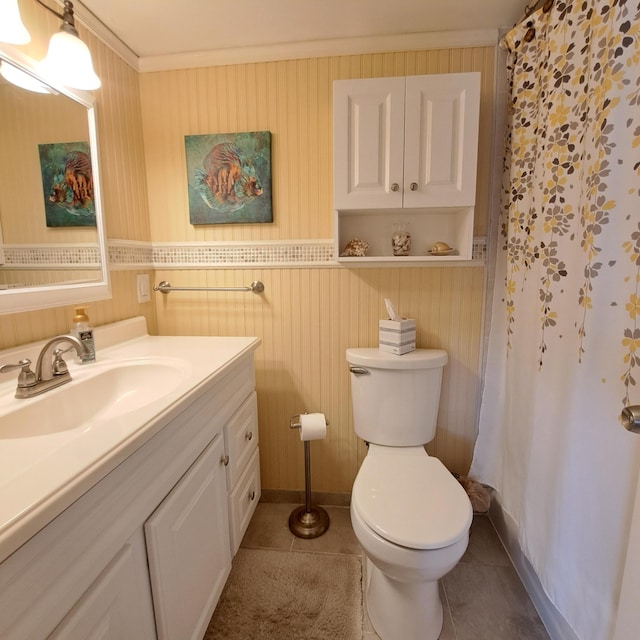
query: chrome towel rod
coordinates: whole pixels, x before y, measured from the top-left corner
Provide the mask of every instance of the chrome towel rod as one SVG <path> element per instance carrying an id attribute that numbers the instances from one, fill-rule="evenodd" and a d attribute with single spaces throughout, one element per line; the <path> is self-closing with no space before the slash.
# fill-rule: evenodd
<path id="1" fill-rule="evenodd" d="M 167 281 L 161 281 L 157 286 L 153 287 L 153 291 L 159 291 L 164 294 L 168 294 L 172 291 L 211 291 L 234 292 L 245 292 L 262 293 L 264 290 L 264 286 L 262 282 L 258 281 L 253 281 L 250 286 L 246 287 L 174 287 Z"/>

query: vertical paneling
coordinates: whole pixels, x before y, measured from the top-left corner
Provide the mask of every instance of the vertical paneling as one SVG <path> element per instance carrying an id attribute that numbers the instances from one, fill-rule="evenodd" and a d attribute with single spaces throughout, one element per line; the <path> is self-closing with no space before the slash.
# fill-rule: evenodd
<path id="1" fill-rule="evenodd" d="M 304 411 L 323 411 L 331 423 L 326 441 L 312 443 L 312 482 L 315 490 L 348 492 L 365 450 L 353 433 L 345 349 L 351 347 L 378 345 L 378 320 L 384 316 L 384 297 L 390 297 L 404 316 L 417 318 L 418 347 L 447 349 L 450 359 L 444 373 L 438 435 L 428 448 L 453 470 L 464 474 L 468 470 L 475 431 L 484 268 L 457 268 L 279 269 L 158 272 L 156 278 L 170 277 L 188 287 L 203 284 L 203 272 L 208 286 L 242 286 L 259 277 L 265 285 L 265 294 L 211 292 L 174 292 L 158 302 L 158 331 L 163 334 L 257 335 L 263 340 L 256 357 L 263 487 L 271 489 L 301 489 L 304 483 L 302 446 L 296 433 L 288 428 L 290 417 Z"/>

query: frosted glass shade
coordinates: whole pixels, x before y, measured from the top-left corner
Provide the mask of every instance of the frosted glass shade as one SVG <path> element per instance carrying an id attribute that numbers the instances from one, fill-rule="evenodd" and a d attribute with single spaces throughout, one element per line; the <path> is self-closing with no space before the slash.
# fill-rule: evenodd
<path id="1" fill-rule="evenodd" d="M 51 37 L 46 58 L 40 63 L 40 71 L 44 78 L 69 87 L 84 90 L 95 90 L 101 86 L 100 80 L 94 71 L 90 52 L 86 44 L 81 41 L 79 37 L 60 30 Z"/>
<path id="2" fill-rule="evenodd" d="M 22 22 L 18 5 L 17 0 L 0 0 L 0 41 L 11 44 L 20 45 L 30 42 L 31 38 L 29 33 Z"/>
<path id="3" fill-rule="evenodd" d="M 38 93 L 51 93 L 50 89 L 44 84 L 31 75 L 4 61 L 0 61 L 0 75 L 6 79 L 9 82 L 19 87 Z"/>

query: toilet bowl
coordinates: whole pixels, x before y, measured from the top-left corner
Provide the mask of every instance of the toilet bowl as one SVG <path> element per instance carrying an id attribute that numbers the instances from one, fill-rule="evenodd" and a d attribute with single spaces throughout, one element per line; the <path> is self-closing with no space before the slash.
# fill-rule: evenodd
<path id="1" fill-rule="evenodd" d="M 428 455 L 423 445 L 434 437 L 442 369 L 447 360 L 445 352 L 438 350 L 419 350 L 403 356 L 395 356 L 372 349 L 348 349 L 347 356 L 351 373 L 351 386 L 355 432 L 368 442 L 368 452 L 354 480 L 351 499 L 351 516 L 353 529 L 367 557 L 366 605 L 372 625 L 382 640 L 437 640 L 442 627 L 443 614 L 437 582 L 456 565 L 466 550 L 473 513 L 470 501 L 462 486 L 438 459 Z"/>
<path id="2" fill-rule="evenodd" d="M 460 485 L 439 460 L 428 456 L 422 447 L 396 449 L 371 445 L 354 483 L 351 500 L 351 517 L 353 529 L 368 559 L 366 601 L 372 625 L 382 640 L 437 640 L 442 627 L 443 615 L 437 582 L 456 565 L 466 550 L 472 513 L 468 497 Z"/>

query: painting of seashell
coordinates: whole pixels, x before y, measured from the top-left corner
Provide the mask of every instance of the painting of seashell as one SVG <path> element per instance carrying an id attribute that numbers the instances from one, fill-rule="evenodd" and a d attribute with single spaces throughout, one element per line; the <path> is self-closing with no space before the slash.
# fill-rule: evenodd
<path id="1" fill-rule="evenodd" d="M 370 244 L 366 241 L 355 238 L 347 243 L 342 253 L 341 252 L 341 257 L 365 257 Z"/>

